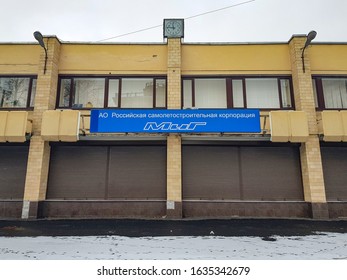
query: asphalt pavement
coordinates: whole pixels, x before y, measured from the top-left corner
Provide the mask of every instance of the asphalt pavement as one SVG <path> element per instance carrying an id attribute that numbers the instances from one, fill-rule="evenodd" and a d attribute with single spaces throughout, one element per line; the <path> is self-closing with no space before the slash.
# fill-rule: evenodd
<path id="1" fill-rule="evenodd" d="M 0 236 L 15 237 L 26 236 L 30 237 L 41 236 L 99 236 L 112 235 L 132 237 L 159 236 L 208 236 L 212 235 L 221 236 L 257 236 L 269 241 L 271 241 L 271 236 L 303 236 L 319 234 L 321 232 L 326 232 L 347 233 L 347 220 L 331 221 L 307 220 L 283 219 L 218 219 L 196 220 L 146 220 L 124 219 L 88 219 L 86 220 L 0 220 Z"/>

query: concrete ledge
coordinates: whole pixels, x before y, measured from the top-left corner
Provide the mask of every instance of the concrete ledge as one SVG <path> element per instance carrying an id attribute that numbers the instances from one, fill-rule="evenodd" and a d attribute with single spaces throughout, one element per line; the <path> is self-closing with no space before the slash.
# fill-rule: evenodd
<path id="1" fill-rule="evenodd" d="M 182 202 L 173 201 L 171 202 L 168 201 L 167 204 L 167 211 L 166 218 L 171 219 L 181 219 L 182 217 Z M 171 204 L 174 207 L 170 207 Z"/>
<path id="2" fill-rule="evenodd" d="M 3 200 L 5 201 L 0 201 L 0 219 L 17 219 L 21 218 L 21 216 L 23 201 L 15 200 Z"/>
<path id="3" fill-rule="evenodd" d="M 330 201 L 326 204 L 328 204 L 329 214 L 329 218 L 332 219 L 347 219 L 347 201 L 338 201 L 334 202 Z"/>
<path id="4" fill-rule="evenodd" d="M 44 218 L 63 218 L 67 219 L 84 218 L 163 218 L 166 214 L 166 201 L 100 201 L 92 200 L 94 201 L 83 200 L 79 201 L 75 200 L 71 201 L 51 200 L 41 201 L 39 217 Z"/>
<path id="5" fill-rule="evenodd" d="M 310 218 L 310 203 L 297 201 L 299 202 L 265 201 L 263 202 L 251 201 L 237 201 L 233 202 L 227 201 L 223 202 L 205 201 L 183 201 L 183 216 L 186 218 L 222 218 L 241 217 L 264 218 Z"/>
<path id="6" fill-rule="evenodd" d="M 329 219 L 329 213 L 328 204 L 326 203 L 311 203 L 311 218 L 316 219 L 322 219 L 326 220 Z"/>

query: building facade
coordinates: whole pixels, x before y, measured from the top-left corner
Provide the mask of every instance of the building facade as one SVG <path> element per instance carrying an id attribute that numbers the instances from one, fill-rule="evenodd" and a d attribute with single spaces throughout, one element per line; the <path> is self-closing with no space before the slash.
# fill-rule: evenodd
<path id="1" fill-rule="evenodd" d="M 306 35 L 295 35 L 287 42 L 280 43 L 196 44 L 183 43 L 180 37 L 169 37 L 164 43 L 146 44 L 82 43 L 64 42 L 53 36 L 44 36 L 47 58 L 44 49 L 34 43 L 0 43 L 0 218 L 191 218 L 217 218 L 248 217 L 338 219 L 347 218 L 347 113 L 347 47 L 346 43 L 312 43 L 301 57 Z M 219 110 L 260 109 L 260 133 L 178 133 L 95 133 L 90 131 L 91 113 L 92 109 L 109 109 L 121 111 L 125 109 L 178 110 L 207 109 Z"/>

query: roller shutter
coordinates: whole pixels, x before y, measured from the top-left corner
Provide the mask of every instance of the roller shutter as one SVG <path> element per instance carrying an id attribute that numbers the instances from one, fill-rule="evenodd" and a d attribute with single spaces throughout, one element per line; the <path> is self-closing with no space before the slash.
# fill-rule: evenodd
<path id="1" fill-rule="evenodd" d="M 321 147 L 321 152 L 323 168 L 324 178 L 325 183 L 326 195 L 327 200 L 334 201 L 340 200 L 341 201 L 347 201 L 347 147 Z"/>
<path id="2" fill-rule="evenodd" d="M 183 156 L 183 195 L 184 199 L 211 199 L 215 200 L 222 199 L 240 199 L 240 174 L 238 160 L 238 148 L 234 147 L 216 146 L 184 146 L 182 150 Z"/>
<path id="3" fill-rule="evenodd" d="M 93 146 L 52 146 L 47 194 L 47 199 L 103 199 L 105 195 L 106 172 L 107 166 L 107 147 Z"/>
<path id="4" fill-rule="evenodd" d="M 159 147 L 153 146 L 115 146 L 110 148 L 108 195 L 109 198 L 120 199 L 166 199 L 166 147 L 164 146 Z"/>
<path id="5" fill-rule="evenodd" d="M 183 199 L 189 199 L 225 200 L 280 201 L 303 201 L 303 195 L 300 164 L 299 151 L 297 146 L 270 147 L 236 146 L 210 146 L 206 145 L 202 146 L 187 145 L 183 147 Z"/>
<path id="6" fill-rule="evenodd" d="M 23 199 L 24 195 L 25 177 L 26 177 L 27 163 L 29 150 L 29 146 L 7 146 L 0 146 L 0 199 Z"/>
<path id="7" fill-rule="evenodd" d="M 294 147 L 240 147 L 241 157 L 241 162 L 243 198 L 246 200 L 303 200 L 303 192 L 302 185 L 299 153 L 298 148 Z"/>
<path id="8" fill-rule="evenodd" d="M 47 199 L 88 199 L 105 200 L 119 199 L 123 200 L 146 199 L 166 199 L 166 146 L 160 146 L 69 146 L 58 146 L 52 146 L 49 176 L 47 195 Z"/>

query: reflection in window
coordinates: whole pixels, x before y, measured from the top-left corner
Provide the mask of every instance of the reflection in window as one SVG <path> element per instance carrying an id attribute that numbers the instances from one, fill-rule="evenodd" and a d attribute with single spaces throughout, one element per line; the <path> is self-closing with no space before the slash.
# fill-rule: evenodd
<path id="1" fill-rule="evenodd" d="M 162 79 L 156 79 L 156 107 L 158 108 L 162 108 L 166 107 L 166 80 Z"/>
<path id="2" fill-rule="evenodd" d="M 75 78 L 74 83 L 73 100 L 72 107 L 77 108 L 89 107 L 100 108 L 104 106 L 104 95 L 105 83 L 104 79 L 98 78 Z"/>
<path id="3" fill-rule="evenodd" d="M 334 108 L 347 108 L 347 79 L 337 78 L 323 78 L 322 81 L 323 93 L 325 105 L 325 108 L 329 109 Z"/>
<path id="4" fill-rule="evenodd" d="M 70 94 L 71 88 L 71 79 L 61 79 L 60 84 L 60 90 L 59 107 L 69 107 Z"/>
<path id="5" fill-rule="evenodd" d="M 277 79 L 267 78 L 261 78 L 257 79 L 251 78 L 253 79 L 246 79 L 247 108 L 280 108 L 278 92 L 278 84 Z"/>
<path id="6" fill-rule="evenodd" d="M 290 84 L 288 79 L 280 79 L 281 93 L 282 100 L 282 104 L 283 108 L 288 108 L 292 107 L 291 97 L 290 88 Z"/>
<path id="7" fill-rule="evenodd" d="M 243 108 L 244 106 L 243 89 L 243 84 L 242 80 L 233 80 L 232 83 L 233 102 L 233 107 L 236 108 Z"/>
<path id="8" fill-rule="evenodd" d="M 237 108 L 272 109 L 293 109 L 292 101 L 291 82 L 289 78 L 279 77 L 236 77 L 214 78 L 189 78 L 183 79 L 183 108 Z"/>
<path id="9" fill-rule="evenodd" d="M 117 79 L 111 79 L 109 80 L 108 97 L 108 107 L 118 107 L 119 91 L 119 80 Z"/>
<path id="10" fill-rule="evenodd" d="M 37 83 L 37 79 L 33 79 L 32 82 L 31 94 L 30 103 L 30 107 L 34 107 L 36 93 Z"/>
<path id="11" fill-rule="evenodd" d="M 195 107 L 200 108 L 227 108 L 226 87 L 226 83 L 225 79 L 195 79 Z"/>
<path id="12" fill-rule="evenodd" d="M 166 108 L 166 79 L 162 78 L 139 78 L 103 77 L 62 77 L 60 80 L 59 97 L 58 107 L 87 108 L 101 108 L 105 107 L 112 108 L 151 108 L 155 107 L 162 108 Z"/>
<path id="13" fill-rule="evenodd" d="M 153 79 L 122 79 L 121 108 L 153 108 Z"/>
<path id="14" fill-rule="evenodd" d="M 30 78 L 5 77 L 0 78 L 0 108 L 23 108 L 27 107 L 27 105 L 29 94 L 29 90 Z"/>
<path id="15" fill-rule="evenodd" d="M 312 84 L 314 97 L 315 107 L 317 108 L 319 107 L 318 102 L 318 94 L 316 84 L 316 82 L 313 78 L 312 80 Z"/>
<path id="16" fill-rule="evenodd" d="M 191 108 L 193 107 L 192 98 L 192 80 L 183 80 L 183 108 Z"/>

